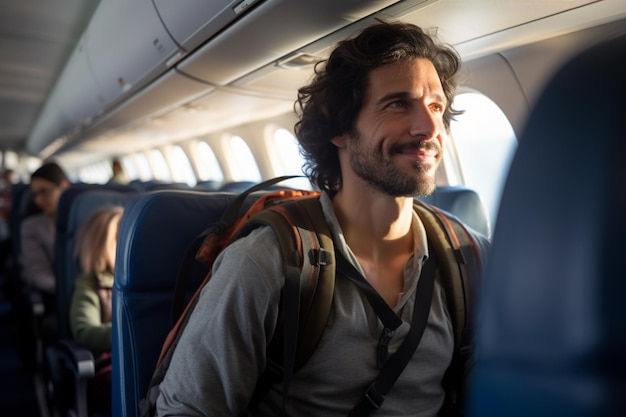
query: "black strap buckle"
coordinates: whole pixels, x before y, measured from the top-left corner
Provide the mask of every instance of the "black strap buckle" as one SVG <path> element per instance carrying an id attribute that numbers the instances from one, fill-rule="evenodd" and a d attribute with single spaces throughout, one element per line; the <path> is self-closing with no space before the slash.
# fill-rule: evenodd
<path id="1" fill-rule="evenodd" d="M 375 383 L 372 383 L 367 390 L 365 394 L 365 398 L 370 402 L 375 409 L 379 409 L 384 401 L 384 396 L 382 395 L 376 390 Z"/>

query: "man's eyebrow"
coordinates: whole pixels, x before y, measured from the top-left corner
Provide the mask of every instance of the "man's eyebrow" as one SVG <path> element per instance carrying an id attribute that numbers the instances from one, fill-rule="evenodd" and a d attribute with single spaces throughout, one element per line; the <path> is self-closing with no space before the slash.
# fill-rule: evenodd
<path id="1" fill-rule="evenodd" d="M 408 92 L 401 91 L 397 92 L 391 92 L 386 94 L 377 100 L 375 104 L 379 105 L 383 104 L 387 102 L 399 99 L 410 99 L 412 98 Z M 447 102 L 445 95 L 436 92 L 430 95 L 435 101 L 446 106 Z"/>
<path id="2" fill-rule="evenodd" d="M 391 92 L 386 94 L 380 98 L 376 101 L 376 104 L 379 105 L 383 104 L 387 102 L 399 99 L 409 99 L 410 97 L 408 93 L 406 92 L 401 91 L 399 92 Z"/>
<path id="3" fill-rule="evenodd" d="M 445 96 L 445 95 L 439 93 L 435 93 L 432 95 L 435 100 L 444 105 L 448 104 L 447 103 L 447 100 Z"/>

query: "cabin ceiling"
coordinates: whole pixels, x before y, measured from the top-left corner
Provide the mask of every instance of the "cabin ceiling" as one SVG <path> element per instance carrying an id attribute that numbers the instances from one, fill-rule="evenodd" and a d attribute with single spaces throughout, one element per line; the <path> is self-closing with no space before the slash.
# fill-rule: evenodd
<path id="1" fill-rule="evenodd" d="M 47 0 L 43 3 L 36 0 L 0 0 L 0 149 L 8 149 L 21 150 L 32 129 L 44 103 L 72 51 L 90 19 L 100 0 Z"/>
<path id="2" fill-rule="evenodd" d="M 296 89 L 310 78 L 312 66 L 296 69 L 290 67 L 290 58 L 311 56 L 325 58 L 336 40 L 351 33 L 372 19 L 371 13 L 386 6 L 377 17 L 385 19 L 395 15 L 426 28 L 436 29 L 441 39 L 454 45 L 466 60 L 582 29 L 586 26 L 626 18 L 626 2 L 622 0 L 565 0 L 555 1 L 533 0 L 410 0 L 324 1 L 325 11 L 316 14 L 315 22 L 298 34 L 298 24 L 277 24 L 271 10 L 306 11 L 310 0 L 260 0 L 257 8 L 217 34 L 207 35 L 206 29 L 193 33 L 181 33 L 176 41 L 170 39 L 162 48 L 173 48 L 168 71 L 152 72 L 154 87 L 148 83 L 92 117 L 86 117 L 56 146 L 45 148 L 57 138 L 40 122 L 38 127 L 39 143 L 29 143 L 48 98 L 61 75 L 65 63 L 71 56 L 98 5 L 100 0 L 48 0 L 44 8 L 37 0 L 0 0 L 0 149 L 10 149 L 42 156 L 54 155 L 66 159 L 71 166 L 73 159 L 85 162 L 85 152 L 91 152 L 96 160 L 158 144 L 164 140 L 163 132 L 182 139 L 292 110 Z M 275 50 L 265 47 L 278 39 L 285 38 L 285 27 L 289 28 L 290 42 L 283 41 Z M 251 46 L 255 53 L 233 49 L 235 40 Z M 175 94 L 157 86 L 166 82 L 177 86 Z M 199 4 L 206 0 L 185 0 L 185 4 Z M 208 43 L 201 43 L 202 36 L 215 36 Z M 76 88 L 71 94 L 80 94 L 83 88 Z M 334 17 L 332 8 L 342 6 Z M 124 0 L 107 0 L 113 3 Z"/>

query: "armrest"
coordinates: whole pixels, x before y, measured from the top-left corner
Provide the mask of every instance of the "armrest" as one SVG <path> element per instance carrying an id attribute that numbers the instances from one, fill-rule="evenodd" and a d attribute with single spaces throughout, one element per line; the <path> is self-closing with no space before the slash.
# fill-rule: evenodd
<path id="1" fill-rule="evenodd" d="M 37 317 L 38 318 L 43 316 L 45 312 L 45 306 L 42 295 L 39 291 L 32 290 L 28 290 L 27 297 L 30 308 L 31 313 L 33 317 Z"/>
<path id="2" fill-rule="evenodd" d="M 72 339 L 61 339 L 55 345 L 46 348 L 46 356 L 49 384 L 49 400 L 53 409 L 60 415 L 72 415 L 78 417 L 88 417 L 88 412 L 87 386 L 89 381 L 95 375 L 95 361 L 92 352 L 76 344 Z"/>
<path id="3" fill-rule="evenodd" d="M 57 346 L 62 359 L 79 379 L 88 379 L 93 377 L 95 373 L 95 361 L 92 353 L 87 349 L 79 346 L 73 340 L 65 339 L 58 341 Z"/>

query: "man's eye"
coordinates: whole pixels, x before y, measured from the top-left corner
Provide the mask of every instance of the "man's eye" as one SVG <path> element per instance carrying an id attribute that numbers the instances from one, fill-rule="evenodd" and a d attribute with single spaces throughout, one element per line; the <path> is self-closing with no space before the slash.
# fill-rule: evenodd
<path id="1" fill-rule="evenodd" d="M 443 104 L 435 103 L 431 105 L 432 110 L 438 112 L 443 112 L 445 109 L 446 108 L 442 105 Z"/>
<path id="2" fill-rule="evenodd" d="M 406 107 L 406 103 L 404 101 L 400 100 L 395 100 L 397 101 L 390 102 L 387 106 L 387 107 L 394 108 L 404 108 Z"/>

